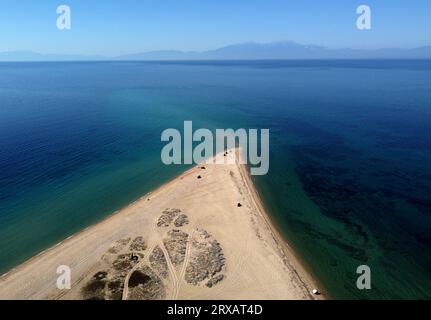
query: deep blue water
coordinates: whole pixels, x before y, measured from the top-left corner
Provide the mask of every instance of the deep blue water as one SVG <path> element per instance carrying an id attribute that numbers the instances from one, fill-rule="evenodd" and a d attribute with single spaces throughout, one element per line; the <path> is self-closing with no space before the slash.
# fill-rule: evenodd
<path id="1" fill-rule="evenodd" d="M 270 128 L 270 170 L 267 176 L 254 178 L 274 220 L 330 295 L 336 298 L 431 298 L 431 95 L 431 61 L 389 61 L 356 61 L 148 62 L 0 63 L 0 271 L 5 271 L 74 232 L 99 220 L 183 171 L 183 166 L 164 166 L 160 160 L 160 132 L 166 128 L 181 127 L 184 120 L 193 120 L 194 127 L 219 128 Z M 372 289 L 363 291 L 356 289 L 356 267 L 363 264 L 369 265 L 372 272 Z"/>

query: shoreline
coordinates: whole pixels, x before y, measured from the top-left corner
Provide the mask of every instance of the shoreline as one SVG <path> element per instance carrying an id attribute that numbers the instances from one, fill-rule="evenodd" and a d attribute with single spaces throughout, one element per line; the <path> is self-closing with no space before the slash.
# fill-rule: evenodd
<path id="1" fill-rule="evenodd" d="M 36 254 L 24 262 L 11 269 L 0 277 L 0 284 L 9 284 L 9 289 L 14 288 L 14 283 L 19 284 L 23 280 L 19 280 L 20 274 L 31 275 L 35 272 L 35 268 L 45 269 L 62 260 L 56 256 L 63 254 L 62 249 L 74 248 L 76 251 L 75 255 L 82 255 L 77 248 L 86 248 L 88 252 L 79 265 L 79 279 L 73 284 L 80 287 L 90 271 L 94 269 L 93 265 L 101 263 L 94 260 L 94 256 L 106 249 L 111 241 L 109 229 L 120 232 L 122 236 L 129 235 L 134 224 L 126 222 L 138 218 L 142 220 L 150 218 L 136 212 L 152 206 L 152 202 L 163 201 L 171 191 L 184 182 L 200 191 L 208 193 L 204 188 L 195 187 L 194 175 L 202 170 L 201 164 L 189 169 L 151 191 L 145 194 L 121 209 L 114 212 L 100 221 L 93 224 L 71 235 L 52 246 Z M 259 254 L 255 259 L 261 259 L 269 254 L 273 260 L 278 256 L 282 261 L 284 267 L 296 280 L 294 286 L 301 289 L 287 288 L 294 291 L 289 293 L 295 299 L 326 299 L 326 294 L 317 296 L 311 294 L 311 289 L 318 288 L 319 282 L 312 275 L 293 249 L 279 231 L 269 215 L 248 171 L 248 166 L 235 163 L 235 165 L 215 165 L 207 170 L 208 176 L 212 175 L 224 183 L 229 169 L 231 177 L 234 169 L 238 170 L 239 176 L 239 182 L 234 178 L 233 189 L 238 188 L 244 199 L 244 205 L 252 210 L 255 217 L 248 215 L 241 218 L 256 220 L 253 225 L 247 226 L 243 222 L 244 236 L 250 237 L 250 230 L 254 228 L 257 236 L 262 238 L 266 246 L 273 247 L 272 252 L 261 248 L 260 244 L 253 237 L 248 240 L 242 239 L 245 244 L 251 243 Z M 47 277 L 45 282 L 41 280 L 29 285 L 31 290 L 22 290 L 18 287 L 15 293 L 19 298 L 42 299 L 48 298 L 60 299 L 69 293 L 54 294 L 52 288 L 37 289 L 40 285 L 53 278 L 53 275 Z M 218 233 L 218 240 L 226 250 L 225 254 L 228 267 L 225 272 L 229 278 L 229 261 L 236 259 L 236 251 L 241 251 L 234 242 L 229 240 L 231 236 L 224 235 L 219 222 L 215 227 L 208 223 L 206 227 L 205 219 L 197 226 L 210 228 L 211 233 Z M 193 299 L 195 293 L 202 289 L 189 288 L 181 283 L 179 287 L 184 287 L 185 297 Z M 223 206 L 229 192 L 222 197 L 217 198 L 216 206 Z M 265 268 L 275 268 L 276 273 L 280 273 L 280 268 L 276 262 L 272 262 Z M 250 271 L 259 274 L 266 270 L 254 270 L 260 266 L 250 265 Z M 240 300 L 248 293 L 238 289 L 236 295 Z M 2 291 L 0 285 L 0 299 L 8 298 L 9 294 Z M 233 218 L 229 208 L 223 218 L 228 220 Z M 270 298 L 272 293 L 265 286 L 265 292 Z M 87 248 L 89 241 L 96 251 Z M 103 241 L 96 237 L 99 233 L 103 234 Z M 191 216 L 195 215 L 194 210 L 187 209 Z M 176 289 L 175 300 L 180 293 L 180 289 Z M 193 198 L 191 204 L 196 205 L 196 199 Z M 76 260 L 71 260 L 70 264 L 77 264 Z M 20 296 L 28 292 L 32 293 L 28 296 Z M 200 218 L 201 213 L 197 213 L 196 219 Z M 192 230 L 190 234 L 192 236 L 197 232 Z M 281 291 L 283 294 L 280 299 L 288 293 Z M 246 285 L 251 279 L 245 279 Z M 77 295 L 77 289 L 71 296 Z M 248 196 L 241 192 L 247 191 Z M 191 203 L 185 202 L 184 207 Z M 165 286 L 170 290 L 170 284 Z M 283 273 L 276 276 L 283 277 Z M 289 285 L 281 283 L 280 286 Z M 207 299 L 212 299 L 210 294 Z M 255 299 L 252 294 L 250 299 Z M 279 296 L 271 297 L 277 299 Z M 211 182 L 211 187 L 215 184 Z M 180 201 L 184 201 L 183 196 Z M 149 224 L 147 220 L 145 226 Z M 181 272 L 185 272 L 185 267 Z M 253 276 L 250 281 L 254 281 Z"/>
<path id="2" fill-rule="evenodd" d="M 284 236 L 281 230 L 273 220 L 269 211 L 265 206 L 265 203 L 259 193 L 248 170 L 247 165 L 241 165 L 241 169 L 243 173 L 249 188 L 254 195 L 254 198 L 257 199 L 256 204 L 260 209 L 265 222 L 271 230 L 272 234 L 276 238 L 276 242 L 280 245 L 280 249 L 286 257 L 286 263 L 291 263 L 298 275 L 305 283 L 309 287 L 318 289 L 320 293 L 319 295 L 320 299 L 327 300 L 331 298 L 324 288 L 320 281 L 312 272 L 306 263 L 302 259 L 297 251 L 290 245 L 286 236 Z"/>
<path id="3" fill-rule="evenodd" d="M 78 231 L 71 234 L 65 238 L 40 251 L 36 253 L 32 256 L 21 263 L 16 265 L 7 271 L 0 275 L 0 280 L 4 277 L 13 272 L 18 271 L 20 267 L 25 267 L 25 265 L 30 264 L 33 260 L 37 258 L 65 242 L 65 241 L 70 240 L 77 237 L 89 229 L 96 226 L 101 225 L 130 207 L 132 207 L 145 199 L 149 199 L 150 195 L 154 194 L 161 189 L 166 186 L 167 186 L 175 180 L 180 178 L 196 167 L 193 167 L 181 173 L 173 177 L 173 178 L 157 187 L 153 190 L 148 192 L 121 208 L 116 210 L 109 214 L 105 217 L 100 220 L 93 223 L 85 227 Z"/>

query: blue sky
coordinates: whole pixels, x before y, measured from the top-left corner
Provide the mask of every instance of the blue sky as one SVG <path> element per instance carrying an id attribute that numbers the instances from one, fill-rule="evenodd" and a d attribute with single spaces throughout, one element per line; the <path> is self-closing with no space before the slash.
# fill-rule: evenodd
<path id="1" fill-rule="evenodd" d="M 427 0 L 230 0 L 17 0 L 0 0 L 0 51 L 29 50 L 46 53 L 97 54 L 110 56 L 145 51 L 167 49 L 190 50 L 201 50 L 214 49 L 225 45 L 249 41 L 264 42 L 291 40 L 302 43 L 322 45 L 333 48 L 350 47 L 354 48 L 413 47 L 431 45 L 431 1 Z M 356 7 L 362 4 L 370 5 L 372 12 L 372 31 L 360 31 L 356 29 Z M 56 7 L 61 4 L 68 4 L 72 10 L 72 30 L 61 31 L 56 28 Z"/>

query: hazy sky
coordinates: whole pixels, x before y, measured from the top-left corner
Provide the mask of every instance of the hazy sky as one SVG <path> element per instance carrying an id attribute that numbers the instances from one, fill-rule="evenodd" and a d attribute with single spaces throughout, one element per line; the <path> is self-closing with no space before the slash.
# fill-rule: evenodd
<path id="1" fill-rule="evenodd" d="M 263 42 L 290 40 L 302 43 L 323 45 L 334 48 L 347 47 L 358 48 L 411 47 L 431 45 L 431 0 L 223 0 L 22 0 L 0 0 L 0 51 L 31 50 L 43 53 L 69 53 L 114 55 L 144 51 L 165 49 L 196 50 L 214 49 L 229 44 L 252 41 Z M 372 31 L 360 31 L 356 29 L 356 8 L 362 4 L 370 5 L 372 12 Z M 57 5 L 68 4 L 72 11 L 72 30 L 59 31 L 56 26 L 57 14 Z"/>

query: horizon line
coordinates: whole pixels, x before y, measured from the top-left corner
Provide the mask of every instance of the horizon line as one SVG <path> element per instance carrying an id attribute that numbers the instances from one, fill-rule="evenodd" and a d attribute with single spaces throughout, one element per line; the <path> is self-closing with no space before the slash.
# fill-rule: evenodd
<path id="1" fill-rule="evenodd" d="M 307 50 L 307 47 L 312 47 L 324 50 L 333 51 L 347 50 L 371 52 L 382 50 L 413 50 L 431 48 L 431 44 L 412 47 L 391 47 L 369 48 L 338 47 L 340 48 L 329 47 L 322 45 L 318 45 L 309 43 L 305 44 L 290 40 L 282 40 L 278 41 L 266 42 L 249 41 L 227 44 L 213 49 L 197 50 L 165 49 L 158 49 L 144 50 L 120 54 L 112 55 L 92 53 L 66 53 L 44 52 L 37 51 L 30 49 L 0 51 L 0 54 L 34 54 L 42 56 L 48 56 L 52 55 L 63 56 L 91 57 L 103 60 L 113 59 L 114 60 L 129 56 L 142 54 L 159 53 L 167 53 L 198 54 L 203 54 L 231 47 L 245 45 L 256 45 L 260 46 L 289 44 L 295 46 L 300 46 Z M 267 59 L 260 59 L 263 60 L 274 60 L 271 58 Z M 276 60 L 284 60 L 286 59 L 273 59 Z M 352 58 L 352 60 L 357 60 L 357 58 Z M 257 60 L 255 59 L 245 59 L 248 60 Z M 344 58 L 336 58 L 340 60 Z M 327 60 L 327 58 L 323 58 L 322 59 Z"/>

